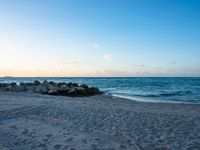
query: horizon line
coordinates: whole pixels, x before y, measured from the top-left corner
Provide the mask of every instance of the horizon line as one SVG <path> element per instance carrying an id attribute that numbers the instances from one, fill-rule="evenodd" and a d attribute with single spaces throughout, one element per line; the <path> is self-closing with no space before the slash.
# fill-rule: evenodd
<path id="1" fill-rule="evenodd" d="M 200 76 L 68 76 L 66 77 L 62 76 L 64 77 L 54 76 L 55 77 L 51 76 L 49 77 L 47 76 L 42 77 L 30 76 L 26 76 L 22 77 L 22 76 L 17 77 L 13 76 L 0 76 L 0 78 L 200 78 Z"/>

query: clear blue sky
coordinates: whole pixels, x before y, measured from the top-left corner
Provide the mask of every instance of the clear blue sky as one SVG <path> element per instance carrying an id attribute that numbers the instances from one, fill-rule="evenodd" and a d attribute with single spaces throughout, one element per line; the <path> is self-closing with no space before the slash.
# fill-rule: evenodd
<path id="1" fill-rule="evenodd" d="M 14 76 L 200 76 L 200 0 L 98 0 L 0 0 L 0 1 L 0 76 L 5 76 L 9 75 Z"/>

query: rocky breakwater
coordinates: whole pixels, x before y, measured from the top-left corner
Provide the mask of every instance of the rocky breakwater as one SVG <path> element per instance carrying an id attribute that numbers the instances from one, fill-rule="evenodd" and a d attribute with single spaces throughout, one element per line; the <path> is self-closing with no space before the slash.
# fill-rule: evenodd
<path id="1" fill-rule="evenodd" d="M 85 96 L 89 96 L 102 94 L 102 92 L 96 87 L 89 87 L 88 85 L 84 84 L 79 85 L 76 83 L 56 83 L 51 81 L 51 82 L 44 81 L 44 82 L 35 81 L 32 83 L 27 83 L 21 82 L 20 84 L 12 83 L 0 83 L 0 91 L 6 91 L 21 92 L 26 91 L 44 94 L 62 96 L 66 96 L 75 97 L 80 96 L 78 97 Z"/>

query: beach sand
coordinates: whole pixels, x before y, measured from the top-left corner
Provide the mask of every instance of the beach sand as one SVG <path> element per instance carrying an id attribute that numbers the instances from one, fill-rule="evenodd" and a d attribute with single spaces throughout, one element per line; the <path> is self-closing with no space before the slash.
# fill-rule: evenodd
<path id="1" fill-rule="evenodd" d="M 79 150 L 99 149 L 100 150 L 128 149 L 133 150 L 147 150 L 156 149 L 161 150 L 172 149 L 176 150 L 180 149 L 195 150 L 200 150 L 200 105 L 195 104 L 150 103 L 138 102 L 110 96 L 98 96 L 75 98 L 56 96 L 42 95 L 30 93 L 22 93 L 0 92 L 0 150 L 27 150 L 32 149 L 41 150 L 45 149 L 54 150 L 60 149 Z"/>

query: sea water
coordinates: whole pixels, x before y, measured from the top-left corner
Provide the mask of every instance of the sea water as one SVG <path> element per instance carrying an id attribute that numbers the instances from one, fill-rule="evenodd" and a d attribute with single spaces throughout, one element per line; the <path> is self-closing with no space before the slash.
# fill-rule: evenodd
<path id="1" fill-rule="evenodd" d="M 76 82 L 80 84 L 84 83 L 90 85 L 88 86 L 93 86 L 98 87 L 107 94 L 111 94 L 115 96 L 122 97 L 134 100 L 142 101 L 157 102 L 176 102 L 180 103 L 184 102 L 195 103 L 200 103 L 200 77 L 80 77 L 76 78 L 72 77 L 60 78 L 62 77 L 47 78 L 0 78 L 0 82 L 8 83 L 13 82 L 18 82 L 16 83 L 25 82 L 32 82 L 36 80 L 41 81 L 48 80 L 46 81 L 63 82 Z"/>

